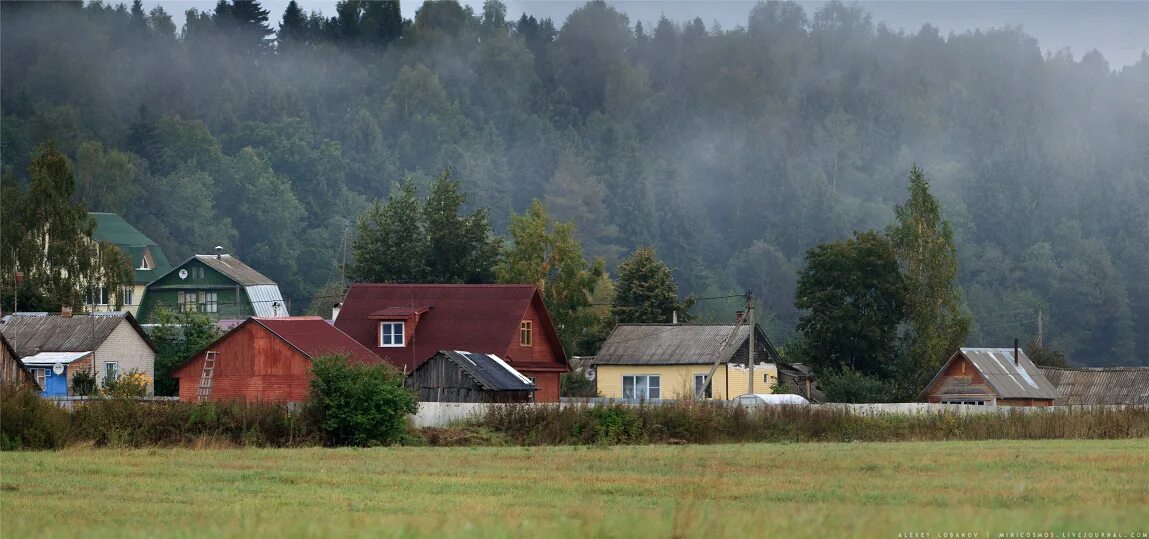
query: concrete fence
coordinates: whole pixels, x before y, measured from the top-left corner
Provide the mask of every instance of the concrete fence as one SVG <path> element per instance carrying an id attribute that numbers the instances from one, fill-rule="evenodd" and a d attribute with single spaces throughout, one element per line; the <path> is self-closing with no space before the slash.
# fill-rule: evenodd
<path id="1" fill-rule="evenodd" d="M 78 403 L 82 404 L 89 401 L 108 399 L 110 397 L 70 396 L 42 396 L 43 399 L 52 402 L 62 408 L 70 410 Z M 138 401 L 146 401 L 167 402 L 178 401 L 179 397 L 151 396 L 145 397 L 136 397 L 131 399 Z"/>

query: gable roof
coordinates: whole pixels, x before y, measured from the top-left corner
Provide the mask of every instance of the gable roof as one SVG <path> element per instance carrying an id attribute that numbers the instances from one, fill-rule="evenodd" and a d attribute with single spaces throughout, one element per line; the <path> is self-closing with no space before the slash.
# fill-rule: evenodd
<path id="1" fill-rule="evenodd" d="M 128 255 L 132 262 L 135 275 L 135 282 L 143 284 L 150 283 L 156 277 L 167 273 L 171 268 L 170 263 L 163 252 L 160 246 L 125 220 L 119 214 L 100 212 L 89 212 L 88 215 L 95 221 L 96 225 L 93 235 L 93 239 L 110 243 L 119 247 Z M 154 266 L 145 270 L 140 269 L 141 264 L 145 251 L 150 252 Z"/>
<path id="2" fill-rule="evenodd" d="M 555 354 L 565 366 L 567 358 L 535 285 L 359 284 L 351 284 L 334 326 L 380 355 L 388 357 L 393 363 L 413 369 L 440 350 L 467 350 L 475 353 L 504 355 L 518 333 L 525 314 L 534 301 L 543 320 L 541 331 L 551 342 Z M 378 320 L 371 320 L 376 313 L 407 312 L 412 314 L 423 310 L 413 336 L 404 347 L 376 348 Z"/>
<path id="3" fill-rule="evenodd" d="M 270 285 L 277 285 L 274 281 L 229 254 L 215 255 L 194 255 L 194 258 L 243 286 Z"/>
<path id="4" fill-rule="evenodd" d="M 450 351 L 444 350 L 437 353 L 458 366 L 484 388 L 489 391 L 533 391 L 537 388 L 529 379 L 520 373 L 496 355 L 475 353 L 464 351 Z M 428 362 L 424 362 L 419 368 L 423 368 Z"/>
<path id="5" fill-rule="evenodd" d="M 264 327 L 289 344 L 311 358 L 332 354 L 346 355 L 353 361 L 368 363 L 376 363 L 380 361 L 376 355 L 357 341 L 351 338 L 322 318 L 317 316 L 271 318 L 253 317 L 249 320 Z"/>
<path id="6" fill-rule="evenodd" d="M 1149 405 L 1149 367 L 1085 368 L 1073 368 L 1041 367 L 1042 372 L 1057 391 L 1059 405 Z"/>
<path id="7" fill-rule="evenodd" d="M 57 315 L 23 315 L 18 313 L 10 317 L 7 322 L 0 326 L 0 330 L 13 346 L 18 356 L 22 358 L 41 352 L 75 352 L 96 350 L 120 324 L 126 320 L 154 352 L 159 350 L 143 330 L 133 316 L 127 312 L 114 312 L 65 317 Z"/>
<path id="8" fill-rule="evenodd" d="M 722 346 L 735 331 L 736 324 L 619 324 L 604 343 L 594 358 L 594 364 L 641 365 L 728 363 L 749 337 L 749 326 L 745 324 L 739 325 L 730 345 L 723 350 Z M 755 335 L 769 349 L 773 348 L 759 326 Z"/>
<path id="9" fill-rule="evenodd" d="M 1014 363 L 1014 348 L 960 348 L 942 367 L 921 394 L 926 395 L 940 379 L 950 364 L 960 357 L 966 358 L 981 375 L 1000 398 L 1007 399 L 1057 399 L 1057 392 L 1044 375 L 1025 354 L 1023 350 L 1018 350 L 1017 364 Z"/>

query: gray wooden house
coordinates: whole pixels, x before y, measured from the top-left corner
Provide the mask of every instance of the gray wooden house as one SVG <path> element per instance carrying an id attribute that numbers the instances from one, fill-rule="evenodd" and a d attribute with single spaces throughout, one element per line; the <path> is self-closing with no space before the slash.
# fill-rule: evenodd
<path id="1" fill-rule="evenodd" d="M 420 402 L 512 403 L 533 401 L 537 387 L 533 381 L 517 371 L 497 356 L 463 351 L 440 351 L 412 371 L 407 380 L 407 385 L 415 390 Z"/>

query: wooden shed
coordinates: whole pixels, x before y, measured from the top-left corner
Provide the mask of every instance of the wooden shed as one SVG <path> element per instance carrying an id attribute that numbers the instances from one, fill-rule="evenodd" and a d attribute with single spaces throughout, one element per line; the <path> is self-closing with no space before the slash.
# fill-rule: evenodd
<path id="1" fill-rule="evenodd" d="M 416 390 L 419 401 L 424 402 L 510 403 L 517 402 L 532 402 L 536 388 L 534 383 L 496 355 L 457 351 L 440 351 L 416 368 L 407 379 L 408 386 Z"/>
<path id="2" fill-rule="evenodd" d="M 229 400 L 276 402 L 301 402 L 307 399 L 311 377 L 311 359 L 325 355 L 344 355 L 353 361 L 376 363 L 381 361 L 376 355 L 319 317 L 258 318 L 252 317 L 195 355 L 172 375 L 179 380 L 179 398 L 184 401 L 197 401 L 202 377 L 210 378 L 210 388 L 204 400 L 220 401 Z M 209 355 L 214 356 L 214 367 L 204 371 Z"/>
<path id="3" fill-rule="evenodd" d="M 0 383 L 19 385 L 39 390 L 43 389 L 42 388 L 31 371 L 27 368 L 17 355 L 14 349 L 3 334 L 0 334 Z"/>
<path id="4" fill-rule="evenodd" d="M 922 392 L 922 399 L 932 403 L 1011 406 L 1053 406 L 1058 396 L 1056 390 L 1043 374 L 1022 351 L 1016 348 L 961 348 L 943 366 Z"/>

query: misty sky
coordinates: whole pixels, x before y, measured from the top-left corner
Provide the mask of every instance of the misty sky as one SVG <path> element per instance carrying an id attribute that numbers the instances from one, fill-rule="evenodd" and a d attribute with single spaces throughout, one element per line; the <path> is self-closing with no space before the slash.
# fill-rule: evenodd
<path id="1" fill-rule="evenodd" d="M 861 3 L 873 14 L 874 22 L 885 21 L 892 27 L 914 32 L 927 22 L 939 27 L 945 33 L 1018 24 L 1038 40 L 1044 50 L 1056 50 L 1069 47 L 1077 58 L 1092 48 L 1099 49 L 1114 68 L 1135 63 L 1143 50 L 1149 50 L 1149 1 L 1112 2 L 1108 1 L 1027 1 L 995 2 L 968 0 L 899 0 Z M 709 27 L 715 20 L 725 28 L 743 25 L 754 1 L 734 1 L 630 0 L 609 2 L 634 20 L 653 23 L 664 13 L 673 20 L 686 20 L 701 16 Z M 585 2 L 576 0 L 504 0 L 508 7 L 508 18 L 517 19 L 524 11 L 537 17 L 550 17 L 559 25 L 573 9 Z M 211 10 L 216 0 L 158 0 L 181 26 L 184 11 L 192 7 Z M 318 10 L 329 17 L 335 13 L 336 0 L 297 0 L 306 11 Z M 265 0 L 261 3 L 271 12 L 273 21 L 277 24 L 289 0 Z M 408 0 L 401 3 L 405 17 L 412 18 L 421 1 Z M 802 5 L 812 15 L 824 2 L 803 0 Z M 483 0 L 461 0 L 480 13 Z"/>

